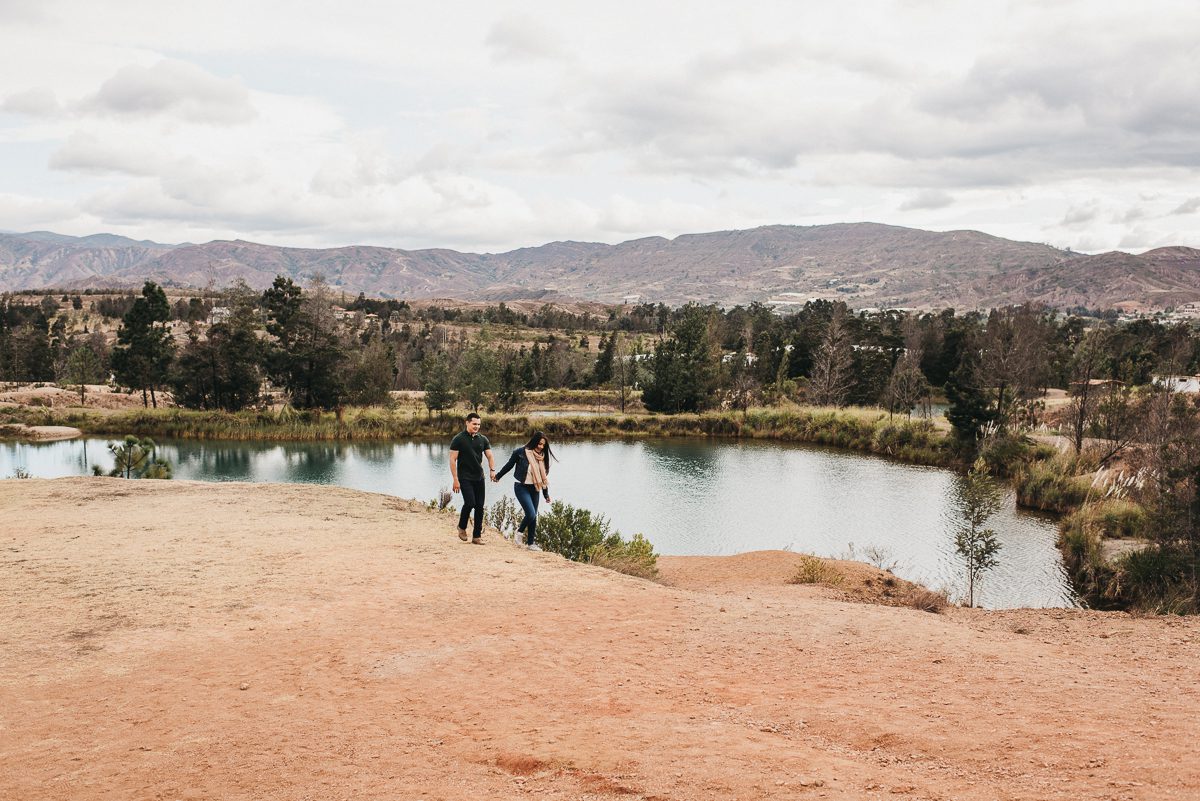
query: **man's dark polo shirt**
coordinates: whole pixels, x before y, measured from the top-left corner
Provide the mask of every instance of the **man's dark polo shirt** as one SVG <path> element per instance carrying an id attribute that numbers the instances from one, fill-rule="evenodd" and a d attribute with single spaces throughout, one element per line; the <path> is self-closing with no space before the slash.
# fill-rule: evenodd
<path id="1" fill-rule="evenodd" d="M 458 476 L 460 480 L 484 480 L 482 461 L 484 452 L 491 449 L 490 443 L 486 437 L 481 434 L 471 435 L 464 430 L 455 435 L 450 444 L 450 450 L 459 452 L 457 467 Z"/>

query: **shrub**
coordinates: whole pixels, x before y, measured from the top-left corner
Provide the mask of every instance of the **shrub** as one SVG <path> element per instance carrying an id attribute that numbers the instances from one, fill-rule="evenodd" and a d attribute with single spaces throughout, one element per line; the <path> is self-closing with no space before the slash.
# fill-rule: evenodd
<path id="1" fill-rule="evenodd" d="M 538 543 L 544 550 L 556 553 L 572 561 L 582 562 L 587 561 L 593 550 L 603 543 L 611 534 L 610 525 L 605 517 L 582 508 L 577 508 L 555 500 L 547 511 L 539 513 L 536 538 Z"/>
<path id="2" fill-rule="evenodd" d="M 1196 614 L 1200 609 L 1200 600 L 1194 580 L 1195 558 L 1184 549 L 1160 545 L 1138 551 L 1129 552 L 1116 560 L 1114 574 L 1106 592 L 1107 597 L 1124 602 L 1138 611 L 1160 614 Z"/>
<path id="3" fill-rule="evenodd" d="M 1010 478 L 1022 466 L 1034 460 L 1036 451 L 1031 440 L 1021 435 L 998 435 L 987 440 L 980 450 L 979 456 L 983 459 L 990 474 L 1002 478 Z"/>
<path id="4" fill-rule="evenodd" d="M 1075 475 L 1075 461 L 1054 459 L 1025 465 L 1018 470 L 1015 483 L 1018 503 L 1027 507 L 1063 513 L 1068 513 L 1081 506 L 1086 501 L 1090 487 L 1088 479 Z"/>
<path id="5" fill-rule="evenodd" d="M 509 495 L 504 495 L 489 507 L 485 514 L 485 522 L 500 531 L 503 536 L 510 539 L 514 536 L 517 528 L 524 514 L 519 505 Z"/>
<path id="6" fill-rule="evenodd" d="M 1138 538 L 1142 536 L 1146 523 L 1146 511 L 1139 505 L 1123 499 L 1107 499 L 1098 503 L 1088 505 L 1083 508 L 1090 520 L 1098 529 L 1101 536 L 1107 538 Z"/>
<path id="7" fill-rule="evenodd" d="M 844 575 L 833 565 L 825 560 L 811 554 L 802 554 L 795 573 L 787 582 L 793 584 L 819 584 L 829 586 L 840 586 L 844 580 Z"/>
<path id="8" fill-rule="evenodd" d="M 917 610 L 938 614 L 945 610 L 949 605 L 949 601 L 944 594 L 922 587 L 914 587 L 907 594 L 904 599 L 906 605 Z"/>
<path id="9" fill-rule="evenodd" d="M 592 550 L 589 560 L 591 564 L 607 568 L 615 571 L 648 579 L 656 579 L 658 574 L 657 558 L 652 545 L 641 533 L 636 533 L 630 541 L 623 540 L 617 535 L 611 535 L 603 542 Z"/>
<path id="10" fill-rule="evenodd" d="M 556 553 L 572 561 L 585 562 L 624 573 L 650 579 L 657 577 L 657 557 L 649 540 L 639 533 L 627 541 L 614 531 L 605 517 L 555 500 L 549 509 L 538 514 L 536 542 L 545 550 Z M 522 510 L 513 503 L 510 518 L 514 531 Z"/>

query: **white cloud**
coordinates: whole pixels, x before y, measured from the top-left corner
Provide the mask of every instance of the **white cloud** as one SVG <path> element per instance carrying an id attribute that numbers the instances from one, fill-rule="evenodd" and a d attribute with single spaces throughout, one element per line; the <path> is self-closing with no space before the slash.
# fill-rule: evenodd
<path id="1" fill-rule="evenodd" d="M 1200 27 L 1200 6 L 1149 0 L 1137 7 L 1099 0 L 959 4 L 928 0 L 862 0 L 837 6 L 747 0 L 734 14 L 724 7 L 646 2 L 635 21 L 581 0 L 533 0 L 516 13 L 500 5 L 475 2 L 419 6 L 363 0 L 354 16 L 331 4 L 213 1 L 193 6 L 130 0 L 85 4 L 48 0 L 0 8 L 0 177 L 0 190 L 24 197 L 41 181 L 66 227 L 90 223 L 140 238 L 198 240 L 209 234 L 313 245 L 372 243 L 503 249 L 563 238 L 600 240 L 777 223 L 856 220 L 972 228 L 1021 239 L 1101 248 L 1180 235 L 1168 220 L 1200 210 L 1192 198 L 1200 173 L 1200 56 L 1189 35 Z M 1182 244 L 1200 245 L 1200 233 L 1184 228 Z"/>
<path id="2" fill-rule="evenodd" d="M 937 190 L 926 190 L 902 203 L 899 207 L 900 211 L 921 210 L 931 210 L 944 208 L 953 204 L 954 200 L 953 196 L 943 191 Z"/>
<path id="3" fill-rule="evenodd" d="M 559 37 L 535 18 L 524 15 L 505 16 L 494 23 L 484 43 L 491 49 L 493 58 L 498 61 L 531 62 L 545 59 L 554 60 L 565 59 L 566 54 L 561 45 Z"/>
<path id="4" fill-rule="evenodd" d="M 1192 197 L 1182 203 L 1169 213 L 1173 215 L 1190 214 L 1200 211 L 1200 197 Z"/>
<path id="5" fill-rule="evenodd" d="M 1064 227 L 1075 228 L 1085 226 L 1097 219 L 1100 215 L 1099 203 L 1091 201 L 1080 205 L 1071 206 L 1059 224 Z"/>
<path id="6" fill-rule="evenodd" d="M 60 113 L 61 107 L 54 92 L 45 88 L 32 88 L 8 96 L 0 106 L 0 111 L 34 117 L 53 117 Z"/>
<path id="7" fill-rule="evenodd" d="M 152 115 L 169 114 L 191 123 L 220 125 L 247 123 L 257 115 L 249 100 L 249 92 L 236 81 L 218 78 L 192 64 L 171 60 L 163 60 L 149 67 L 131 65 L 124 67 L 101 85 L 97 93 L 83 102 L 80 107 L 87 112 L 126 115 Z"/>

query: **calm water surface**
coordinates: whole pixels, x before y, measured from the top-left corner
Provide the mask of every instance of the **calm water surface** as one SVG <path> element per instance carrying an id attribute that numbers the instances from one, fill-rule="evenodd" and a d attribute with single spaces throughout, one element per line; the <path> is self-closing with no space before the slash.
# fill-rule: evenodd
<path id="1" fill-rule="evenodd" d="M 962 565 L 954 552 L 952 502 L 955 476 L 946 470 L 898 464 L 876 457 L 797 445 L 763 443 L 657 440 L 649 441 L 575 441 L 556 445 L 552 476 L 552 497 L 605 515 L 622 534 L 644 533 L 660 553 L 672 555 L 722 555 L 762 549 L 786 549 L 834 557 L 852 556 L 867 561 L 870 548 L 883 553 L 898 575 L 957 595 L 963 591 Z M 192 480 L 319 483 L 427 500 L 449 485 L 447 443 L 413 442 L 352 444 L 160 441 L 159 453 L 174 465 L 176 478 Z M 1000 565 L 986 576 L 978 599 L 987 607 L 1073 606 L 1074 597 L 1055 546 L 1055 525 L 1046 517 L 1015 511 L 1012 496 L 990 524 L 1001 537 Z M 40 478 L 90 474 L 92 465 L 113 466 L 106 439 L 84 439 L 44 444 L 0 443 L 0 477 L 8 478 L 19 467 Z M 488 503 L 513 490 L 509 475 L 488 487 Z M 493 441 L 498 467 L 517 443 Z"/>

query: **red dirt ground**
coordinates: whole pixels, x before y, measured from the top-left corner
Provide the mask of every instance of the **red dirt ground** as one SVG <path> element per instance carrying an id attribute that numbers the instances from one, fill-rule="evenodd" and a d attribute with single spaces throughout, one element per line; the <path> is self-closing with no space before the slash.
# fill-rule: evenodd
<path id="1" fill-rule="evenodd" d="M 1200 795 L 1196 737 L 1200 729 L 1200 621 L 1056 610 L 924 612 L 850 602 L 834 591 L 785 583 L 798 557 L 781 551 L 712 559 L 664 558 L 662 585 L 517 549 L 496 538 L 482 548 L 458 542 L 448 517 L 390 497 L 322 487 L 77 479 L 0 481 L 0 799 L 30 799 L 647 799 L 1197 799 Z"/>

